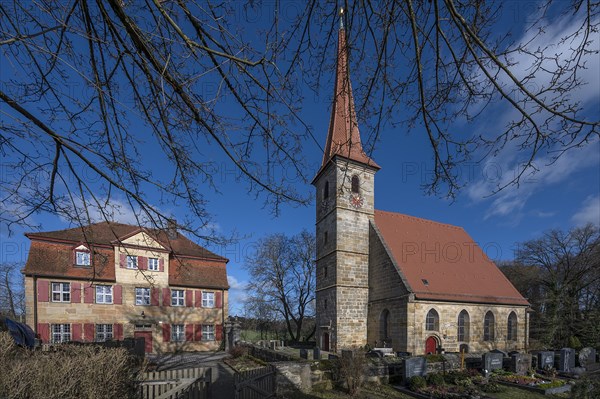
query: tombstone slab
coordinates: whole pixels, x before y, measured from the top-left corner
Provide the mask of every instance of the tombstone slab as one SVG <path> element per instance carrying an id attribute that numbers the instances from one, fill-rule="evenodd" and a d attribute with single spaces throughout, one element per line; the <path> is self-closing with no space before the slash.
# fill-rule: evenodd
<path id="1" fill-rule="evenodd" d="M 491 351 L 493 352 L 487 352 L 482 355 L 482 364 L 484 371 L 486 374 L 494 370 L 498 369 L 502 369 L 503 363 L 503 352 L 497 352 Z"/>
<path id="2" fill-rule="evenodd" d="M 586 347 L 586 348 L 581 349 L 578 356 L 580 366 L 589 369 L 589 367 L 594 365 L 596 362 L 596 351 L 594 348 L 590 347 Z"/>
<path id="3" fill-rule="evenodd" d="M 308 350 L 304 349 L 300 349 L 299 353 L 300 357 L 300 358 L 304 359 L 308 359 Z"/>
<path id="4" fill-rule="evenodd" d="M 563 372 L 570 372 L 575 366 L 575 350 L 571 348 L 562 348 L 559 352 L 559 362 L 557 370 Z"/>
<path id="5" fill-rule="evenodd" d="M 532 355 L 530 354 L 519 353 L 515 353 L 511 355 L 510 366 L 510 371 L 520 375 L 526 375 L 531 367 L 532 359 Z"/>
<path id="6" fill-rule="evenodd" d="M 537 353 L 538 363 L 538 369 L 545 370 L 549 369 L 554 368 L 554 352 L 548 351 L 541 351 Z"/>
<path id="7" fill-rule="evenodd" d="M 404 364 L 403 377 L 404 381 L 406 381 L 410 378 L 414 376 L 425 376 L 427 372 L 427 362 L 426 358 L 422 357 L 412 357 L 404 359 L 403 364 Z"/>

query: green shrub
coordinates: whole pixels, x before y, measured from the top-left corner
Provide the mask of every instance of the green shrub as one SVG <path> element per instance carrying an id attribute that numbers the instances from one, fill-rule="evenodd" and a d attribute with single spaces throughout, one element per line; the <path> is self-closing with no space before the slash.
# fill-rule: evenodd
<path id="1" fill-rule="evenodd" d="M 562 380 L 554 380 L 554 381 L 546 383 L 538 384 L 537 387 L 543 389 L 548 389 L 553 388 L 560 387 L 566 384 L 566 382 Z"/>
<path id="2" fill-rule="evenodd" d="M 425 357 L 428 363 L 435 363 L 442 362 L 446 360 L 444 356 L 441 354 L 429 354 L 431 355 L 426 355 Z"/>
<path id="3" fill-rule="evenodd" d="M 105 348 L 93 346 L 60 345 L 57 351 L 51 352 L 33 351 L 16 346 L 9 333 L 3 332 L 0 336 L 0 363 L 3 369 L 0 373 L 0 398 L 90 398 L 136 398 L 137 380 L 137 368 L 134 360 L 124 348 Z"/>
<path id="4" fill-rule="evenodd" d="M 576 336 L 570 336 L 568 340 L 568 347 L 576 349 L 580 349 L 583 347 L 578 337 Z"/>
<path id="5" fill-rule="evenodd" d="M 432 373 L 427 375 L 426 380 L 428 384 L 428 385 L 435 386 L 441 386 L 445 385 L 444 377 L 442 374 L 438 373 Z"/>
<path id="6" fill-rule="evenodd" d="M 585 376 L 576 382 L 571 391 L 571 399 L 595 399 L 600 398 L 600 379 L 594 376 L 588 375 L 590 376 Z"/>
<path id="7" fill-rule="evenodd" d="M 487 393 L 497 393 L 505 391 L 506 388 L 497 383 L 493 382 L 488 383 L 481 386 L 481 390 Z"/>
<path id="8" fill-rule="evenodd" d="M 417 392 L 427 386 L 427 382 L 426 382 L 425 378 L 424 378 L 420 376 L 414 376 L 410 378 L 408 382 L 408 386 L 411 391 Z"/>

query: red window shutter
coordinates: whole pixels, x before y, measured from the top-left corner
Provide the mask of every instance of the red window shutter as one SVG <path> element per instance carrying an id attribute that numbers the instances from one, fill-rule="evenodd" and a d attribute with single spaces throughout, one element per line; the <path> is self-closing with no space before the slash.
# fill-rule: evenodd
<path id="1" fill-rule="evenodd" d="M 165 259 L 161 258 L 159 260 L 159 270 L 160 272 L 164 272 L 164 260 Z"/>
<path id="2" fill-rule="evenodd" d="M 223 332 L 223 326 L 221 325 L 216 325 L 215 328 L 215 336 L 217 341 L 221 341 L 222 340 Z"/>
<path id="3" fill-rule="evenodd" d="M 71 283 L 71 302 L 74 303 L 81 303 L 81 283 Z"/>
<path id="4" fill-rule="evenodd" d="M 185 326 L 185 337 L 186 341 L 190 341 L 190 342 L 194 340 L 194 325 L 192 324 L 188 324 L 186 325 Z"/>
<path id="5" fill-rule="evenodd" d="M 74 323 L 71 325 L 72 333 L 72 341 L 74 341 L 78 342 L 82 341 L 82 325 L 79 323 Z"/>
<path id="6" fill-rule="evenodd" d="M 93 286 L 89 285 L 85 286 L 84 287 L 84 303 L 94 303 L 95 289 Z"/>
<path id="7" fill-rule="evenodd" d="M 195 327 L 195 333 L 194 340 L 197 341 L 201 341 L 202 339 L 202 325 L 200 324 L 196 324 Z"/>
<path id="8" fill-rule="evenodd" d="M 117 323 L 116 322 L 113 326 L 113 338 L 116 340 L 123 340 L 123 324 Z"/>
<path id="9" fill-rule="evenodd" d="M 138 256 L 138 269 L 143 270 L 147 270 L 148 258 L 146 257 Z"/>
<path id="10" fill-rule="evenodd" d="M 202 305 L 202 293 L 200 290 L 196 290 L 195 293 L 195 307 L 201 307 Z"/>
<path id="11" fill-rule="evenodd" d="M 114 285 L 113 288 L 113 304 L 122 304 L 122 286 L 120 285 Z"/>
<path id="12" fill-rule="evenodd" d="M 169 288 L 163 288 L 163 306 L 170 306 L 171 302 L 171 293 Z"/>
<path id="13" fill-rule="evenodd" d="M 171 334 L 171 325 L 169 324 L 164 323 L 162 326 L 163 334 L 163 341 L 166 342 L 170 342 Z"/>
<path id="14" fill-rule="evenodd" d="M 84 326 L 84 331 L 85 341 L 90 342 L 94 342 L 95 340 L 95 325 L 92 323 L 85 323 Z"/>
<path id="15" fill-rule="evenodd" d="M 193 291 L 191 290 L 187 290 L 185 291 L 186 299 L 186 307 L 193 307 Z"/>
<path id="16" fill-rule="evenodd" d="M 43 343 L 48 343 L 50 340 L 50 328 L 49 323 L 38 323 L 38 334 Z"/>
<path id="17" fill-rule="evenodd" d="M 120 254 L 120 267 L 122 268 L 126 268 L 127 263 L 126 254 Z"/>
<path id="18" fill-rule="evenodd" d="M 215 304 L 216 308 L 222 308 L 223 304 L 222 303 L 222 292 L 218 291 L 215 294 Z"/>
<path id="19" fill-rule="evenodd" d="M 38 280 L 37 282 L 38 298 L 38 302 L 48 302 L 49 300 L 49 282 L 45 280 Z"/>
<path id="20" fill-rule="evenodd" d="M 151 289 L 151 305 L 154 306 L 159 306 L 159 289 L 154 287 L 152 288 Z"/>

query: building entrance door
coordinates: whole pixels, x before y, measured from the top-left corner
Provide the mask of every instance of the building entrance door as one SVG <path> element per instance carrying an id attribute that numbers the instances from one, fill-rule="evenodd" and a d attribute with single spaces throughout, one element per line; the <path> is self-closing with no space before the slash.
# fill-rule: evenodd
<path id="1" fill-rule="evenodd" d="M 145 352 L 148 353 L 152 353 L 153 349 L 152 331 L 135 331 L 134 333 L 134 337 L 137 338 L 143 337 L 145 340 Z"/>
<path id="2" fill-rule="evenodd" d="M 437 345 L 437 341 L 436 337 L 432 336 L 431 336 L 429 337 L 428 337 L 425 343 L 425 353 L 428 354 L 435 354 L 436 352 Z"/>
<path id="3" fill-rule="evenodd" d="M 322 350 L 324 351 L 328 351 L 330 350 L 329 345 L 329 333 L 326 332 L 322 334 Z"/>

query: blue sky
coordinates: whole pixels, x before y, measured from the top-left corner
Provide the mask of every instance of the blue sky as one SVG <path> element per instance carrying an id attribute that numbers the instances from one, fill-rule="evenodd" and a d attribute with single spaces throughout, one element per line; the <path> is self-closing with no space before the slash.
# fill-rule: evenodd
<path id="1" fill-rule="evenodd" d="M 423 186 L 429 180 L 433 166 L 425 133 L 419 126 L 411 131 L 388 127 L 383 131 L 371 157 L 383 168 L 375 175 L 375 209 L 392 211 L 461 226 L 481 245 L 491 259 L 508 260 L 513 258 L 516 243 L 536 238 L 549 229 L 567 229 L 588 223 L 600 224 L 600 144 L 598 140 L 584 147 L 566 153 L 557 161 L 551 164 L 549 154 L 543 154 L 536 162 L 540 172 L 526 177 L 519 186 L 510 186 L 497 194 L 491 195 L 496 185 L 514 177 L 516 166 L 523 161 L 518 150 L 509 146 L 499 156 L 463 165 L 460 169 L 466 184 L 454 201 L 424 194 Z M 230 259 L 228 267 L 231 313 L 240 315 L 245 283 L 250 279 L 243 267 L 245 255 L 252 251 L 256 240 L 273 233 L 296 234 L 303 229 L 314 230 L 315 215 L 314 202 L 308 207 L 284 205 L 278 217 L 238 181 L 238 172 L 218 156 L 211 154 L 206 159 L 213 164 L 213 177 L 218 181 L 221 193 L 206 190 L 207 210 L 213 217 L 212 227 L 220 234 L 227 236 L 234 234 L 240 237 L 238 241 L 224 247 L 208 246 L 211 250 Z M 301 116 L 313 129 L 313 133 L 320 145 L 309 139 L 304 142 L 303 152 L 308 161 L 307 175 L 312 177 L 320 165 L 327 131 L 333 83 L 333 69 L 330 78 L 323 83 L 317 96 L 308 95 Z M 600 112 L 600 56 L 590 57 L 585 77 L 589 84 L 571 95 L 581 100 L 596 121 Z M 3 262 L 25 262 L 29 241 L 23 236 L 24 230 L 17 228 L 10 237 L 3 225 L 0 235 Z M 456 128 L 474 133 L 496 129 L 511 116 L 511 109 L 495 108 L 471 126 L 457 120 Z M 575 24 L 573 19 L 560 19 L 555 21 L 537 44 L 556 43 L 559 36 Z M 508 9 L 513 15 L 511 26 L 519 42 L 527 41 L 530 34 L 522 29 L 528 17 L 525 9 Z M 61 219 L 48 214 L 37 214 L 32 217 L 47 231 L 71 227 Z M 136 222 L 122 198 L 122 213 L 115 218 L 123 222 Z M 298 180 L 297 188 L 301 193 L 311 195 L 314 187 Z M 174 205 L 165 210 L 178 218 L 185 219 L 185 212 Z M 363 139 L 369 134 L 365 128 L 360 127 Z M 525 67 L 528 59 L 515 60 Z M 157 160 L 156 168 L 161 169 L 161 161 Z M 331 47 L 331 57 L 337 50 Z M 118 199 L 112 205 L 119 207 Z M 599 45 L 596 36 L 595 49 Z M 11 173 L 4 168 L 2 173 Z"/>

